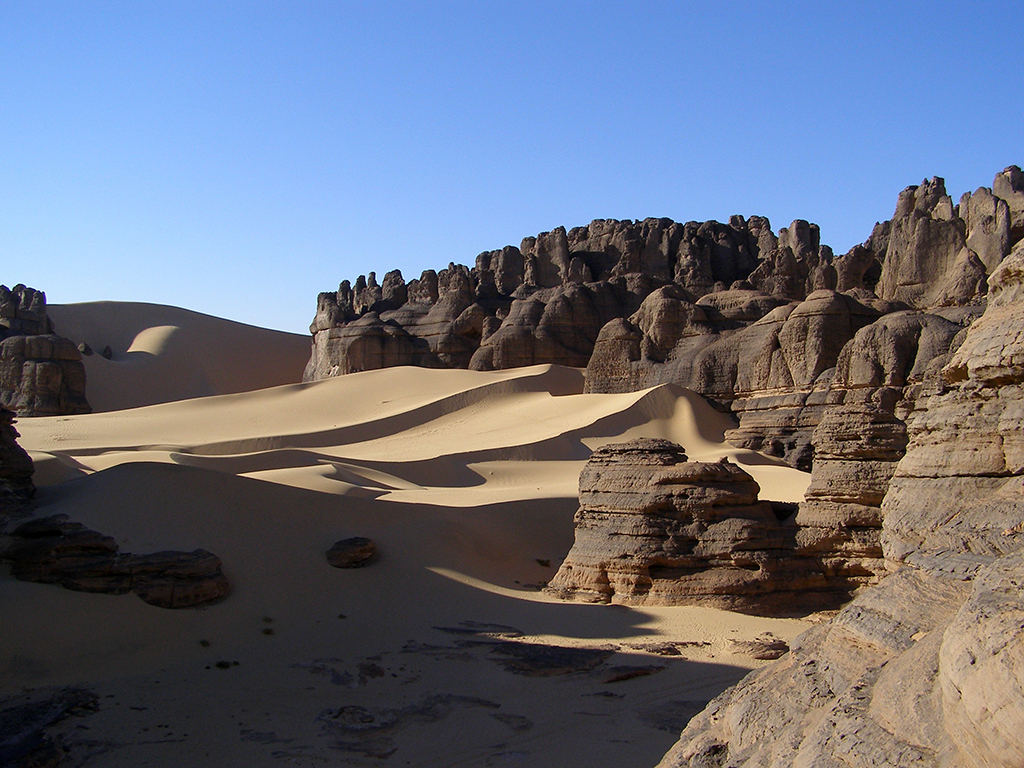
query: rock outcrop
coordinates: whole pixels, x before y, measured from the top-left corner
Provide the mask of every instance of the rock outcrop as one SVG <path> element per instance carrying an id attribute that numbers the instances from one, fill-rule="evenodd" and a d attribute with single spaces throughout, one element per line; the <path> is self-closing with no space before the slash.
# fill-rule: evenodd
<path id="1" fill-rule="evenodd" d="M 682 447 L 664 440 L 644 438 L 595 450 L 580 476 L 580 506 L 575 516 L 575 541 L 547 589 L 564 598 L 633 604 L 702 604 L 760 614 L 774 614 L 840 607 L 855 591 L 875 583 L 888 572 L 881 545 L 883 516 L 880 505 L 907 444 L 905 423 L 883 409 L 865 406 L 836 409 L 826 415 L 814 431 L 814 445 L 819 454 L 805 498 L 793 515 L 791 505 L 758 500 L 759 486 L 745 471 L 724 459 L 717 463 L 689 462 Z"/>
<path id="2" fill-rule="evenodd" d="M 838 585 L 825 579 L 817 559 L 794 552 L 794 527 L 781 522 L 771 503 L 758 500 L 759 486 L 747 472 L 725 459 L 715 463 L 689 461 L 681 446 L 664 440 L 643 438 L 597 449 L 580 475 L 580 507 L 575 516 L 575 542 L 547 589 L 560 596 L 630 604 L 697 604 L 758 613 L 770 613 L 835 604 L 842 599 Z"/>
<path id="3" fill-rule="evenodd" d="M 337 542 L 326 552 L 326 559 L 330 565 L 337 568 L 357 568 L 367 565 L 375 556 L 377 552 L 376 542 L 366 537 L 351 537 Z"/>
<path id="4" fill-rule="evenodd" d="M 586 372 L 588 392 L 628 391 L 671 381 L 702 393 L 736 416 L 740 425 L 726 436 L 733 444 L 782 457 L 798 468 L 810 470 L 813 460 L 813 431 L 825 413 L 843 404 L 870 405 L 901 416 L 909 413 L 927 375 L 934 376 L 954 345 L 954 340 L 983 310 L 988 277 L 1020 238 L 1012 232 L 1011 203 L 983 187 L 954 206 L 941 179 L 935 178 L 901 192 L 893 219 L 877 226 L 865 244 L 834 260 L 817 242 L 816 231 L 794 225 L 780 237 L 773 268 L 764 260 L 745 282 L 759 292 L 729 290 L 693 300 L 676 295 L 670 312 L 663 297 L 659 312 L 645 311 L 602 327 Z M 1011 167 L 997 177 L 1004 189 L 1017 175 Z"/>
<path id="5" fill-rule="evenodd" d="M 622 392 L 670 382 L 694 389 L 737 417 L 738 425 L 727 437 L 733 444 L 782 457 L 798 468 L 810 470 L 814 454 L 813 433 L 824 415 L 838 405 L 879 408 L 900 418 L 911 411 L 927 377 L 934 377 L 962 332 L 983 311 L 988 278 L 1024 234 L 1024 174 L 1013 165 L 996 176 L 992 188 L 980 188 L 955 204 L 938 176 L 899 194 L 892 218 L 876 225 L 866 242 L 837 257 L 822 243 L 818 226 L 798 219 L 775 234 L 766 218 L 733 216 L 728 222 L 678 223 L 665 218 L 634 221 L 599 220 L 567 231 L 560 228 L 478 256 L 472 269 L 453 264 L 439 273 L 429 271 L 406 285 L 399 272 L 390 272 L 379 286 L 374 274 L 320 295 L 313 325 L 313 351 L 304 379 L 311 380 L 367 368 L 406 364 L 486 370 L 545 363 L 587 367 L 587 392 Z"/>
<path id="6" fill-rule="evenodd" d="M 989 304 L 934 380 L 927 382 L 908 419 L 909 443 L 882 502 L 882 552 L 894 573 L 858 596 L 829 623 L 812 628 L 793 643 L 791 652 L 720 696 L 688 724 L 677 744 L 660 764 L 664 768 L 687 766 L 919 766 L 923 765 L 1018 766 L 1024 750 L 1024 593 L 1024 467 L 1021 422 L 1024 380 L 1024 245 L 1018 245 L 988 278 Z"/>
<path id="7" fill-rule="evenodd" d="M 0 521 L 6 515 L 21 510 L 34 493 L 32 478 L 34 467 L 31 458 L 17 442 L 19 435 L 14 425 L 14 413 L 0 406 Z"/>
<path id="8" fill-rule="evenodd" d="M 198 607 L 218 601 L 227 595 L 230 585 L 221 570 L 221 561 L 210 552 L 200 549 L 190 552 L 166 551 L 143 555 L 122 553 L 113 539 L 67 519 L 66 514 L 24 522 L 10 533 L 13 543 L 0 554 L 0 558 L 9 562 L 12 576 L 24 581 L 59 584 L 67 589 L 116 595 L 133 592 L 146 602 L 162 608 Z"/>
<path id="9" fill-rule="evenodd" d="M 764 255 L 780 246 L 766 219 L 734 217 L 729 222 L 679 223 L 664 218 L 639 221 L 598 220 L 567 231 L 563 228 L 524 239 L 520 245 L 480 254 L 472 269 L 454 263 L 439 273 L 428 271 L 406 285 L 399 271 L 389 273 L 380 287 L 373 273 L 318 297 L 317 314 L 311 326 L 314 347 L 304 380 L 313 380 L 372 367 L 406 365 L 471 368 L 485 370 L 544 363 L 586 366 L 601 328 L 611 320 L 633 314 L 652 291 L 670 284 L 696 298 L 746 280 L 762 264 Z M 775 280 L 774 260 L 760 268 L 758 279 L 778 286 L 780 295 L 802 291 L 805 284 L 813 284 L 815 266 L 832 253 L 817 245 L 817 228 L 803 221 L 780 232 L 788 258 L 780 258 L 784 269 L 794 272 Z"/>
<path id="10" fill-rule="evenodd" d="M 0 404 L 22 416 L 44 416 L 91 412 L 85 396 L 85 373 L 81 353 L 73 342 L 56 334 L 46 311 L 45 293 L 17 284 L 12 290 L 0 284 Z"/>
<path id="11" fill-rule="evenodd" d="M 816 557 L 830 581 L 841 580 L 852 588 L 873 584 L 887 572 L 881 544 L 882 522 L 881 504 L 907 444 L 906 425 L 882 407 L 850 405 L 827 411 L 815 428 L 812 437 L 815 459 L 810 483 L 795 519 L 797 554 Z"/>
<path id="12" fill-rule="evenodd" d="M 967 303 L 972 299 L 984 294 L 986 270 L 978 255 L 967 247 L 966 221 L 960 217 L 945 189 L 944 180 L 936 177 L 917 186 L 907 188 L 900 194 L 893 217 L 889 224 L 885 253 L 878 256 L 883 264 L 877 290 L 880 298 L 900 301 L 917 308 Z M 966 212 L 969 222 L 981 218 L 982 194 L 976 193 L 974 202 L 979 204 L 977 214 L 972 204 Z M 1001 254 L 993 253 L 989 259 L 997 263 L 1006 253 L 1005 249 Z M 975 232 L 980 234 L 980 223 Z"/>

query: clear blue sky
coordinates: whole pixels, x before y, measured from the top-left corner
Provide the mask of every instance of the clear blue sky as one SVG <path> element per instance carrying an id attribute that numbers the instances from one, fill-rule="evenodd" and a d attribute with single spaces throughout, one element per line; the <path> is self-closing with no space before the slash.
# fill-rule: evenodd
<path id="1" fill-rule="evenodd" d="M 444 2 L 66 2 L 0 1 L 0 283 L 39 287 L 52 303 L 113 299 L 172 304 L 266 327 L 306 333 L 318 294 L 362 273 L 400 268 L 407 279 L 454 261 L 471 265 L 476 255 L 560 225 L 577 226 L 596 218 L 727 219 L 732 213 L 767 215 L 776 230 L 798 217 L 816 222 L 837 254 L 866 239 L 875 221 L 890 217 L 899 190 L 933 175 L 943 176 L 953 197 L 985 185 L 1008 164 L 1024 164 L 1024 7 L 1018 2 Z"/>

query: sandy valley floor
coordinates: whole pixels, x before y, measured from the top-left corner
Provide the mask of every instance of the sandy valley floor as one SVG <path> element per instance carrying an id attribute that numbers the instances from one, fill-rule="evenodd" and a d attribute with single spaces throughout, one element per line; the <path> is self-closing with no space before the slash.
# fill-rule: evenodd
<path id="1" fill-rule="evenodd" d="M 269 766 L 273 765 L 617 767 L 653 765 L 672 744 L 689 716 L 760 662 L 731 650 L 732 639 L 751 639 L 767 631 L 789 641 L 807 626 L 806 621 L 758 618 L 701 608 L 634 608 L 557 602 L 540 591 L 572 543 L 577 475 L 593 447 L 633 436 L 663 436 L 684 444 L 691 458 L 733 457 L 757 478 L 764 498 L 799 500 L 809 476 L 721 442 L 727 421 L 693 394 L 671 386 L 622 395 L 583 395 L 581 371 L 544 366 L 493 373 L 402 368 L 83 416 L 20 420 L 21 442 L 36 460 L 37 515 L 62 513 L 116 539 L 125 552 L 205 548 L 220 556 L 233 589 L 227 600 L 205 609 L 172 611 L 149 606 L 134 596 L 93 595 L 16 581 L 0 570 L 0 697 L 45 686 L 81 686 L 98 696 L 95 712 L 61 723 L 78 764 L 102 766 Z M 362 569 L 332 569 L 323 555 L 333 542 L 351 536 L 370 536 L 380 547 L 379 559 Z M 94 395 L 109 408 L 118 404 L 118 362 L 141 381 L 140 362 L 115 355 Z M 161 363 L 158 343 L 147 353 L 164 391 L 187 377 L 186 362 Z"/>

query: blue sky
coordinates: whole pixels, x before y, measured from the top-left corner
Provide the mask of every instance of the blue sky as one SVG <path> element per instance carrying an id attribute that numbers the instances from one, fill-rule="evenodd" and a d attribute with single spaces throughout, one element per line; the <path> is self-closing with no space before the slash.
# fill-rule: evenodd
<path id="1" fill-rule="evenodd" d="M 875 221 L 890 217 L 899 190 L 933 175 L 944 176 L 952 196 L 986 185 L 1008 164 L 1024 164 L 1024 47 L 1020 43 L 1024 9 L 1012 2 L 791 3 L 629 2 L 68 2 L 1 0 L 0 13 L 0 283 L 39 287 L 53 304 L 108 299 L 172 304 L 265 327 L 306 333 L 318 294 L 362 273 L 400 268 L 408 279 L 547 230 L 607 218 L 727 219 L 733 213 L 767 215 L 776 231 L 796 217 L 815 221 L 838 254 L 867 238 Z"/>

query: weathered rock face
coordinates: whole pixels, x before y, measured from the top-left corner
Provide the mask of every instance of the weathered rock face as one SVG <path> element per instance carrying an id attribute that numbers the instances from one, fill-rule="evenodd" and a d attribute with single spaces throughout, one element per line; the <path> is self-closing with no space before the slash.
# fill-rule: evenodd
<path id="1" fill-rule="evenodd" d="M 813 462 L 813 432 L 823 415 L 837 406 L 868 404 L 903 417 L 910 412 L 926 378 L 936 376 L 958 336 L 984 309 L 985 277 L 999 265 L 1019 236 L 1012 232 L 1012 202 L 983 187 L 954 207 L 940 178 L 901 192 L 893 219 L 878 225 L 866 243 L 835 259 L 818 242 L 816 228 L 796 222 L 763 250 L 761 264 L 746 278 L 746 287 L 708 294 L 692 302 L 705 312 L 700 317 L 660 298 L 661 310 L 610 322 L 599 334 L 587 371 L 587 390 L 593 392 L 627 391 L 663 383 L 676 383 L 697 390 L 737 416 L 740 425 L 726 436 L 733 444 L 781 457 L 807 471 Z M 996 177 L 1005 198 L 1017 199 L 1015 166 Z M 678 303 L 692 298 L 674 297 Z"/>
<path id="2" fill-rule="evenodd" d="M 1024 238 L 1024 172 L 1017 166 L 1009 166 L 996 176 L 993 183 L 993 193 L 1001 199 L 1006 201 L 1010 216 L 1010 236 L 1011 244 L 1015 244 Z"/>
<path id="3" fill-rule="evenodd" d="M 121 553 L 113 539 L 68 520 L 66 514 L 25 522 L 12 531 L 13 543 L 0 554 L 0 558 L 9 562 L 12 576 L 25 581 L 59 584 L 71 590 L 118 595 L 133 592 L 146 602 L 164 608 L 179 608 L 203 606 L 222 599 L 229 592 L 229 584 L 221 569 L 221 561 L 210 552 L 200 549 L 190 552 L 160 552 L 144 555 Z"/>
<path id="4" fill-rule="evenodd" d="M 535 293 L 526 298 L 513 300 L 508 314 L 497 329 L 483 340 L 471 359 L 470 368 L 476 370 L 495 370 L 547 362 L 575 367 L 586 367 L 601 327 L 611 319 L 636 308 L 652 288 L 652 279 L 640 274 L 631 274 L 597 283 L 576 283 Z"/>
<path id="5" fill-rule="evenodd" d="M 829 768 L 853 766 L 1010 765 L 1006 763 L 956 760 L 956 749 L 943 730 L 943 702 L 939 693 L 937 660 L 948 626 L 970 590 L 963 582 L 934 583 L 909 570 L 895 574 L 854 600 L 833 621 L 810 629 L 791 643 L 791 651 L 776 662 L 757 671 L 711 702 L 703 712 L 693 718 L 658 768 L 721 766 L 811 766 Z"/>
<path id="6" fill-rule="evenodd" d="M 734 216 L 727 225 L 715 222 L 680 224 L 664 218 L 633 221 L 600 220 L 568 231 L 562 228 L 524 239 L 520 247 L 481 253 L 472 269 L 453 264 L 439 274 L 428 272 L 406 286 L 399 272 L 388 273 L 381 287 L 372 273 L 352 286 L 345 280 L 337 292 L 320 294 L 311 332 L 314 336 L 313 351 L 304 378 L 312 380 L 373 367 L 404 365 L 463 367 L 485 370 L 543 363 L 586 366 L 601 328 L 611 320 L 633 314 L 651 292 L 664 285 L 676 286 L 692 299 L 739 284 L 756 270 L 780 297 L 802 292 L 804 284 L 815 284 L 813 274 L 819 261 L 831 259 L 831 251 L 817 245 L 817 227 L 801 221 L 782 231 L 782 246 L 765 219 Z M 759 311 L 760 303 L 733 299 L 733 326 Z M 775 261 L 796 275 L 775 278 Z M 784 255 L 764 263 L 762 257 L 780 249 Z"/>
<path id="7" fill-rule="evenodd" d="M 829 580 L 845 580 L 852 588 L 875 583 L 887 573 L 881 545 L 882 519 L 881 504 L 899 460 L 903 457 L 907 442 L 905 424 L 886 410 L 873 406 L 852 404 L 827 411 L 814 430 L 812 439 L 815 457 L 811 481 L 796 517 L 797 553 L 818 557 Z"/>
<path id="8" fill-rule="evenodd" d="M 922 308 L 943 304 L 965 303 L 983 292 L 985 272 L 975 253 L 972 261 L 967 253 L 965 223 L 956 213 L 951 199 L 946 193 L 943 179 L 936 177 L 919 186 L 907 188 L 899 197 L 889 233 L 878 289 L 879 296 Z M 975 281 L 956 285 L 957 281 L 966 280 L 964 270 L 974 276 Z"/>
<path id="9" fill-rule="evenodd" d="M 814 558 L 796 555 L 792 543 L 793 527 L 781 524 L 770 503 L 758 500 L 758 485 L 744 470 L 724 459 L 718 463 L 689 462 L 682 447 L 668 441 L 645 438 L 596 450 L 580 476 L 580 507 L 575 516 L 575 543 L 547 589 L 562 596 L 620 603 L 699 604 L 764 613 L 777 612 L 783 604 L 790 611 L 796 604 L 819 605 L 837 600 Z"/>
<path id="10" fill-rule="evenodd" d="M 931 395 L 910 421 L 912 443 L 896 474 L 885 502 L 886 525 L 885 538 L 886 556 L 896 563 L 951 549 L 987 559 L 1012 552 L 1024 544 L 1024 527 L 1020 526 L 1024 488 L 1019 476 L 1024 473 L 1024 255 L 1023 243 L 994 272 L 990 281 L 991 294 L 985 314 L 971 326 L 963 343 L 943 370 L 944 385 Z"/>
<path id="11" fill-rule="evenodd" d="M 958 333 L 980 313 L 980 307 L 959 310 L 910 311 L 905 303 L 882 300 L 861 287 L 842 293 L 824 289 L 810 293 L 805 300 L 771 308 L 764 293 L 729 291 L 704 297 L 695 302 L 707 324 L 680 319 L 680 311 L 661 312 L 656 323 L 638 315 L 608 325 L 599 336 L 587 370 L 587 390 L 593 392 L 627 391 L 663 383 L 677 383 L 700 392 L 736 415 L 740 425 L 726 436 L 733 444 L 781 457 L 800 469 L 810 470 L 813 458 L 812 432 L 825 413 L 843 403 L 866 403 L 903 414 L 909 412 L 932 361 L 943 360 Z M 752 312 L 736 312 L 732 298 L 746 298 Z M 731 317 L 718 308 L 732 309 Z M 933 312 L 944 312 L 951 320 Z M 745 323 L 739 317 L 754 318 Z"/>
<path id="12" fill-rule="evenodd" d="M 0 285 L 0 326 L 12 335 L 48 335 L 54 332 L 53 324 L 47 316 L 45 294 L 22 285 L 16 285 L 13 290 Z"/>
<path id="13" fill-rule="evenodd" d="M 1024 522 L 1021 404 L 1024 392 L 1024 246 L 1020 245 L 991 274 L 987 311 L 970 328 L 942 371 L 942 378 L 929 382 L 908 420 L 909 444 L 881 505 L 883 554 L 894 573 L 857 597 L 832 621 L 802 634 L 786 657 L 746 678 L 691 721 L 660 766 L 917 766 L 924 765 L 1017 766 L 1024 751 L 1024 636 Z"/>
<path id="14" fill-rule="evenodd" d="M 39 416 L 86 413 L 91 411 L 85 396 L 85 372 L 80 352 L 72 341 L 54 334 L 53 325 L 46 313 L 45 294 L 18 284 L 12 290 L 0 284 L 0 404 L 23 416 Z"/>
<path id="15" fill-rule="evenodd" d="M 738 415 L 739 427 L 726 435 L 733 444 L 783 457 L 799 468 L 811 469 L 813 429 L 825 411 L 846 399 L 846 390 L 862 386 L 855 378 L 835 387 L 835 375 L 848 345 L 892 306 L 870 298 L 822 290 L 811 293 L 806 300 L 775 307 L 766 293 L 729 291 L 703 298 L 688 310 L 661 311 L 657 324 L 638 314 L 603 328 L 587 370 L 587 392 L 628 391 L 667 382 L 680 384 L 705 395 Z M 730 299 L 740 293 L 746 304 L 729 318 L 716 307 L 729 307 L 730 303 L 709 301 L 721 296 Z M 764 315 L 739 330 L 727 328 L 741 312 Z M 908 355 L 919 346 L 911 338 L 899 348 Z M 856 349 L 867 345 L 863 337 Z M 901 358 L 891 365 L 910 362 Z"/>
<path id="16" fill-rule="evenodd" d="M 313 345 L 313 355 L 304 375 L 306 381 L 342 374 L 402 365 L 416 365 L 424 367 L 440 367 L 425 342 L 411 335 L 399 323 L 383 321 L 377 313 L 371 311 L 350 323 L 325 329 L 315 334 Z"/>

